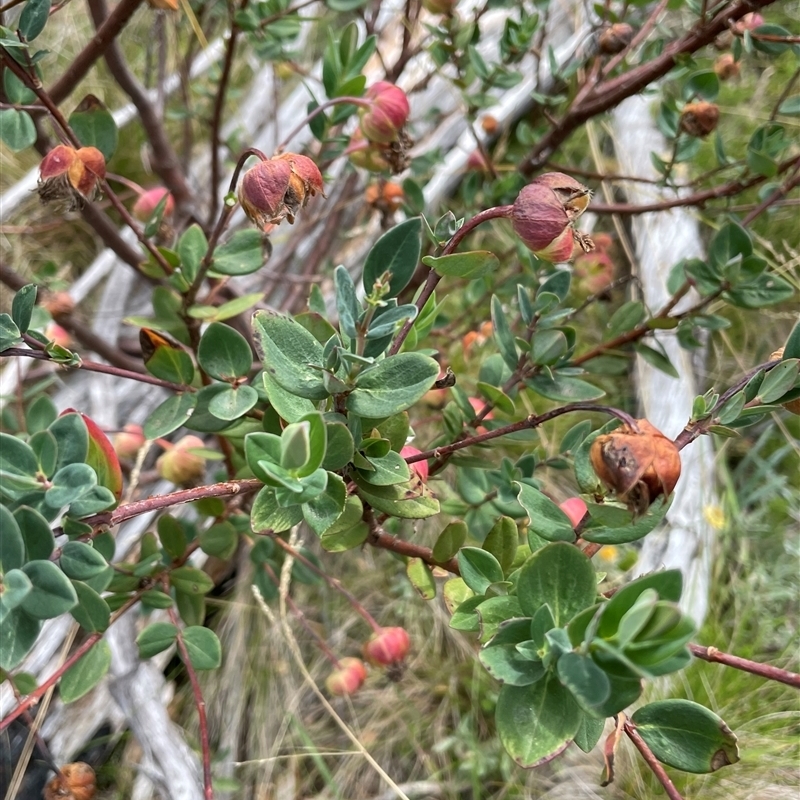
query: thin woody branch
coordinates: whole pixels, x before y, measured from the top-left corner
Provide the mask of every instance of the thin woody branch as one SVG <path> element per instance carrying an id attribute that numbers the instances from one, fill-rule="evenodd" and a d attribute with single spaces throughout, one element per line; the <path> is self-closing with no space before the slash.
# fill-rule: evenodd
<path id="1" fill-rule="evenodd" d="M 683 800 L 682 796 L 678 791 L 662 766 L 639 733 L 635 725 L 630 720 L 626 720 L 624 724 L 624 732 L 640 753 L 647 764 L 663 787 L 669 800 Z"/>
<path id="2" fill-rule="evenodd" d="M 771 680 L 782 683 L 800 690 L 800 674 L 770 665 L 764 664 L 723 652 L 712 646 L 707 647 L 690 643 L 688 647 L 692 654 L 696 657 L 712 663 L 717 663 L 743 671 Z"/>

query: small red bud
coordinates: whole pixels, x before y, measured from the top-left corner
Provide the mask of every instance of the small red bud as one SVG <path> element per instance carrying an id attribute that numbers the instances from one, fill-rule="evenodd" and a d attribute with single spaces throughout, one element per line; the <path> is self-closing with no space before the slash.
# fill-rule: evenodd
<path id="1" fill-rule="evenodd" d="M 46 337 L 57 345 L 67 349 L 71 347 L 73 343 L 71 336 L 63 327 L 54 322 L 50 322 L 46 327 L 44 333 Z"/>
<path id="2" fill-rule="evenodd" d="M 745 30 L 752 31 L 764 24 L 764 18 L 759 12 L 749 12 L 732 24 L 731 29 L 738 35 L 742 35 Z"/>
<path id="3" fill-rule="evenodd" d="M 380 633 L 375 634 L 364 646 L 363 651 L 367 660 L 374 665 L 387 666 L 404 661 L 410 646 L 410 638 L 405 629 L 401 627 L 382 628 Z"/>
<path id="4" fill-rule="evenodd" d="M 184 437 L 159 457 L 156 463 L 156 470 L 161 477 L 175 484 L 191 483 L 200 479 L 204 476 L 205 468 L 205 459 L 201 456 L 187 451 L 204 447 L 204 442 L 197 436 L 189 435 Z"/>
<path id="5" fill-rule="evenodd" d="M 577 526 L 587 511 L 587 505 L 580 497 L 572 497 L 559 504 L 559 508 L 565 513 L 573 527 Z"/>
<path id="6" fill-rule="evenodd" d="M 411 470 L 415 472 L 423 482 L 427 481 L 429 473 L 428 461 L 420 460 L 409 465 Z M 400 451 L 400 455 L 404 458 L 421 454 L 422 451 L 414 447 L 406 445 Z"/>
<path id="7" fill-rule="evenodd" d="M 483 172 L 489 172 L 490 170 L 489 164 L 481 151 L 476 149 L 469 154 L 466 165 L 466 169 L 470 171 Z"/>
<path id="8" fill-rule="evenodd" d="M 352 695 L 362 686 L 367 676 L 366 666 L 359 658 L 346 657 L 339 660 L 339 667 L 330 674 L 325 682 L 328 692 L 335 696 Z"/>
<path id="9" fill-rule="evenodd" d="M 410 111 L 408 99 L 404 91 L 395 85 L 385 81 L 379 81 L 368 89 L 365 95 L 365 99 L 370 102 L 370 107 L 362 112 L 360 124 L 361 131 L 368 140 L 379 143 L 388 144 L 398 140 L 400 133 L 408 118 Z"/>
<path id="10" fill-rule="evenodd" d="M 115 435 L 113 441 L 114 450 L 120 458 L 131 459 L 135 457 L 145 441 L 142 426 L 134 424 L 126 424 L 121 432 Z"/>
<path id="11" fill-rule="evenodd" d="M 167 197 L 163 214 L 165 218 L 171 216 L 174 210 L 174 201 L 172 196 L 165 187 L 155 187 L 143 192 L 139 197 L 133 206 L 132 213 L 135 219 L 145 222 L 150 219 L 166 194 Z"/>

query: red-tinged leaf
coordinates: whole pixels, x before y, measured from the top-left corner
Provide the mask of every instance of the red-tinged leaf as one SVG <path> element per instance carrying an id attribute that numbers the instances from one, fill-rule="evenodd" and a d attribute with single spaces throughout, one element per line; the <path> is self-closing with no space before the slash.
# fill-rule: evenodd
<path id="1" fill-rule="evenodd" d="M 121 497 L 123 485 L 122 473 L 119 460 L 111 442 L 105 434 L 93 420 L 84 414 L 80 413 L 89 433 L 89 445 L 86 463 L 94 469 L 97 475 L 98 484 L 107 488 L 114 494 L 117 499 Z M 79 413 L 70 408 L 63 413 Z"/>

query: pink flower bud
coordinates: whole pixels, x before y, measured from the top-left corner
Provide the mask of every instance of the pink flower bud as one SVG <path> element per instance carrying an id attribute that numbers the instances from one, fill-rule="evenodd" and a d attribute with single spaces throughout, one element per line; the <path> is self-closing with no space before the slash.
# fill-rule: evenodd
<path id="1" fill-rule="evenodd" d="M 428 463 L 424 460 L 420 460 L 409 465 L 411 470 L 415 472 L 423 482 L 427 481 L 429 473 Z M 412 446 L 405 446 L 400 450 L 400 455 L 404 458 L 421 454 L 422 451 Z"/>
<path id="2" fill-rule="evenodd" d="M 145 222 L 151 218 L 155 212 L 159 204 L 166 194 L 167 199 L 165 204 L 163 216 L 168 217 L 174 212 L 174 201 L 172 196 L 166 188 L 159 186 L 145 191 L 139 196 L 133 207 L 132 212 L 133 216 L 138 220 Z"/>
<path id="3" fill-rule="evenodd" d="M 190 449 L 203 448 L 205 443 L 197 436 L 187 435 L 159 457 L 156 463 L 156 470 L 161 477 L 175 484 L 186 484 L 202 479 L 205 471 L 205 460 L 202 456 L 189 452 Z"/>
<path id="4" fill-rule="evenodd" d="M 745 30 L 752 31 L 764 24 L 764 18 L 759 12 L 749 12 L 737 21 L 732 24 L 731 28 L 735 34 L 742 35 Z"/>
<path id="5" fill-rule="evenodd" d="M 46 337 L 57 345 L 67 349 L 71 347 L 73 342 L 70 334 L 61 326 L 54 322 L 51 322 L 47 324 L 44 332 Z"/>
<path id="6" fill-rule="evenodd" d="M 404 661 L 410 646 L 410 637 L 403 627 L 382 628 L 380 633 L 375 634 L 364 646 L 363 651 L 367 660 L 374 665 L 385 666 Z"/>
<path id="7" fill-rule="evenodd" d="M 488 172 L 490 171 L 488 162 L 480 150 L 476 149 L 470 153 L 466 165 L 466 169 L 470 171 L 484 172 Z"/>
<path id="8" fill-rule="evenodd" d="M 572 497 L 559 504 L 559 508 L 565 513 L 573 527 L 577 526 L 587 511 L 586 503 L 580 497 Z"/>
<path id="9" fill-rule="evenodd" d="M 571 259 L 576 241 L 585 251 L 593 249 L 592 241 L 575 231 L 573 223 L 583 212 L 587 206 L 591 195 L 587 188 L 570 177 L 561 173 L 547 173 L 540 176 L 521 190 L 513 206 L 511 217 L 514 229 L 528 248 L 540 259 L 556 263 Z"/>
<path id="10" fill-rule="evenodd" d="M 124 426 L 123 431 L 115 435 L 113 442 L 114 449 L 120 458 L 133 459 L 141 448 L 145 441 L 142 426 L 134 424 L 128 424 Z"/>
<path id="11" fill-rule="evenodd" d="M 366 111 L 362 111 L 360 127 L 365 137 L 372 142 L 387 144 L 396 141 L 409 116 L 410 110 L 407 96 L 404 91 L 395 85 L 385 81 L 379 81 L 368 89 L 365 95 L 365 99 L 370 102 L 370 106 Z"/>
<path id="12" fill-rule="evenodd" d="M 329 693 L 336 696 L 353 695 L 363 684 L 367 675 L 366 667 L 359 658 L 346 657 L 339 660 L 339 668 L 333 671 L 326 680 L 325 684 Z"/>

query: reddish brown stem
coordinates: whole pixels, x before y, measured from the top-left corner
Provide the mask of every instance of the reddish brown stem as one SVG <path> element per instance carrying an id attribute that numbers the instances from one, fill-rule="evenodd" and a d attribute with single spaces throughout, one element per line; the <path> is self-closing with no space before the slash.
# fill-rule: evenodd
<path id="1" fill-rule="evenodd" d="M 509 217 L 513 206 L 508 205 L 487 209 L 477 214 L 462 225 L 442 250 L 442 256 L 452 254 L 464 238 L 479 225 L 492 219 Z M 434 291 L 441 277 L 431 268 L 421 292 L 415 303 L 418 310 L 421 310 Z M 400 349 L 413 325 L 414 320 L 408 320 L 398 333 L 388 351 L 389 356 L 396 354 Z"/>
<path id="2" fill-rule="evenodd" d="M 87 360 L 82 360 L 80 365 L 69 367 L 107 374 L 157 386 L 178 392 L 192 392 L 197 391 L 192 387 L 166 381 L 144 373 L 136 372 L 118 367 Z M 52 361 L 49 355 L 42 351 L 17 348 L 10 348 L 0 353 L 0 357 L 24 357 L 47 361 Z"/>
<path id="3" fill-rule="evenodd" d="M 372 526 L 367 541 L 370 545 L 381 549 L 385 549 L 407 558 L 419 558 L 431 567 L 440 567 L 456 575 L 460 575 L 460 569 L 456 557 L 444 562 L 437 561 L 434 557 L 431 549 L 398 538 L 384 531 L 377 524 Z"/>
<path id="4" fill-rule="evenodd" d="M 2 720 L 0 720 L 0 733 L 4 730 L 18 717 L 24 713 L 35 704 L 63 675 L 69 669 L 103 637 L 102 631 L 90 635 L 64 662 L 52 675 L 40 684 Z M 113 616 L 110 625 L 114 622 L 137 602 L 145 589 L 141 589 L 133 595 Z"/>
<path id="5" fill-rule="evenodd" d="M 669 800 L 683 800 L 682 796 L 678 791 L 662 766 L 638 732 L 634 723 L 627 719 L 624 724 L 624 730 L 626 734 L 640 753 L 663 787 Z"/>
<path id="6" fill-rule="evenodd" d="M 168 610 L 170 620 L 177 630 L 176 642 L 188 675 L 198 714 L 199 730 L 202 755 L 204 784 L 204 800 L 214 800 L 211 770 L 211 757 L 210 744 L 205 702 L 200 685 L 181 631 L 178 617 L 172 605 Z M 164 591 L 169 592 L 168 582 L 164 581 Z"/>
<path id="7" fill-rule="evenodd" d="M 782 683 L 800 690 L 800 674 L 766 664 L 764 664 L 723 652 L 712 646 L 706 647 L 691 643 L 687 645 L 691 653 L 698 658 L 713 663 L 718 663 L 768 679 Z"/>

